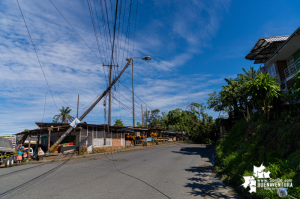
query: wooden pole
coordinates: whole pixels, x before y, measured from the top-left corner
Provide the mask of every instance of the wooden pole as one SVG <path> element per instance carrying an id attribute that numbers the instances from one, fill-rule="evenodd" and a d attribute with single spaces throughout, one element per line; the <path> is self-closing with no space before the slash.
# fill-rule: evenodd
<path id="1" fill-rule="evenodd" d="M 134 101 L 134 78 L 133 63 L 133 59 L 132 61 L 132 96 L 133 110 L 133 127 L 135 127 L 135 110 L 134 107 L 135 109 L 134 104 L 135 106 Z"/>
<path id="2" fill-rule="evenodd" d="M 109 111 L 108 122 L 108 126 L 112 126 L 111 125 L 111 88 L 109 91 Z M 109 86 L 111 86 L 112 82 L 112 67 L 118 67 L 118 65 L 114 65 L 110 64 L 111 65 L 102 65 L 104 66 L 108 66 L 109 68 Z M 109 127 L 108 128 L 109 131 Z"/>
<path id="3" fill-rule="evenodd" d="M 78 97 L 77 110 L 77 117 L 78 119 L 78 115 L 79 105 L 79 95 L 78 93 Z"/>
<path id="4" fill-rule="evenodd" d="M 147 105 L 146 108 L 146 126 L 148 129 L 148 118 Z"/>
<path id="5" fill-rule="evenodd" d="M 111 88 L 109 91 L 109 110 L 108 125 L 108 129 L 111 125 Z M 112 69 L 112 64 L 109 68 L 109 72 L 110 70 L 109 75 L 109 86 L 111 86 L 111 79 L 112 73 L 111 75 Z"/>
<path id="6" fill-rule="evenodd" d="M 49 131 L 48 134 L 48 151 L 50 148 L 50 144 L 51 130 L 53 129 L 49 128 L 48 131 Z"/>
<path id="7" fill-rule="evenodd" d="M 141 103 L 141 107 L 142 117 L 142 128 L 144 124 L 143 119 L 143 107 Z"/>
<path id="8" fill-rule="evenodd" d="M 29 135 L 28 141 L 29 139 L 28 148 L 28 156 L 27 156 L 29 160 L 31 157 L 30 151 L 32 150 L 30 150 L 31 144 L 31 135 Z"/>

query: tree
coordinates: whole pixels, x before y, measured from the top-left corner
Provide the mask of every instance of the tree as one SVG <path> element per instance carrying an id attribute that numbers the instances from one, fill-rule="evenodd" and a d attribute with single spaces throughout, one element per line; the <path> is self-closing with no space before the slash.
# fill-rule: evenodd
<path id="1" fill-rule="evenodd" d="M 221 96 L 219 92 L 218 94 L 215 90 L 214 92 L 209 94 L 208 93 L 209 97 L 207 101 L 207 104 L 209 109 L 213 109 L 214 111 L 219 112 L 225 110 L 225 108 L 223 104 L 222 105 Z"/>
<path id="2" fill-rule="evenodd" d="M 70 122 L 74 120 L 74 117 L 68 114 L 71 112 L 71 108 L 70 110 L 69 107 L 66 107 L 66 109 L 63 105 L 62 108 L 63 109 L 59 109 L 60 113 L 60 114 L 54 116 L 53 119 L 53 120 L 57 122 L 58 121 L 62 121 L 60 122 L 67 123 L 68 121 Z"/>
<path id="3" fill-rule="evenodd" d="M 160 126 L 161 117 L 159 115 L 160 110 L 158 109 L 154 109 L 156 110 L 152 110 L 148 121 L 149 121 L 149 127 L 151 128 L 155 128 L 159 126 Z"/>
<path id="4" fill-rule="evenodd" d="M 256 107 L 260 107 L 261 109 L 267 117 L 267 121 L 269 121 L 269 114 L 270 108 L 272 108 L 271 104 L 274 100 L 280 96 L 280 87 L 278 83 L 276 82 L 275 78 L 269 76 L 268 72 L 265 76 L 261 71 L 260 75 L 256 75 L 256 78 L 250 81 L 248 85 L 248 95 L 252 97 L 251 98 L 250 100 Z"/>
<path id="5" fill-rule="evenodd" d="M 124 127 L 124 125 L 121 119 L 116 119 L 115 122 L 116 123 L 112 126 L 115 126 Z"/>
<path id="6" fill-rule="evenodd" d="M 137 122 L 136 125 L 136 127 L 143 127 L 141 123 L 139 122 Z"/>
<path id="7" fill-rule="evenodd" d="M 215 90 L 213 93 L 209 94 L 209 98 L 207 102 L 209 108 L 219 112 L 224 111 L 228 112 L 229 118 L 240 118 L 247 111 L 245 110 L 251 111 L 252 107 L 249 102 L 249 98 L 252 98 L 248 94 L 248 88 L 249 82 L 255 80 L 259 72 L 257 71 L 251 66 L 249 70 L 243 68 L 244 74 L 238 74 L 236 78 L 225 79 L 227 85 L 222 86 L 222 89 L 218 94 Z"/>
<path id="8" fill-rule="evenodd" d="M 244 80 L 250 81 L 256 78 L 256 75 L 259 75 L 259 71 L 255 70 L 252 65 L 251 67 L 250 65 L 250 69 L 248 70 L 247 70 L 244 68 L 241 69 L 243 70 L 245 74 L 238 74 L 242 77 L 246 79 Z"/>
<path id="9" fill-rule="evenodd" d="M 230 79 L 225 78 L 225 81 L 228 83 L 226 84 L 228 85 L 222 86 L 223 87 L 220 93 L 221 97 L 221 101 L 224 107 L 230 107 L 230 111 L 232 106 L 233 109 L 233 116 L 234 118 L 238 118 L 239 116 L 239 108 L 238 104 L 240 96 L 240 90 L 241 86 L 240 82 L 235 80 L 235 79 L 230 78 Z M 231 114 L 230 115 L 231 117 Z"/>
<path id="10" fill-rule="evenodd" d="M 166 113 L 164 112 L 162 112 L 162 116 L 160 118 L 160 124 L 162 129 L 164 130 L 168 130 L 168 118 Z"/>

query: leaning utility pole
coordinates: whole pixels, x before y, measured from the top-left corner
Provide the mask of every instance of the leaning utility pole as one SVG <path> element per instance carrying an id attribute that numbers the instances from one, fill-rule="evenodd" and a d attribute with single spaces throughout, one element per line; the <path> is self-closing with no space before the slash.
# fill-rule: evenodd
<path id="1" fill-rule="evenodd" d="M 109 91 L 109 111 L 108 122 L 108 126 L 111 126 L 111 88 Z M 111 79 L 112 73 L 111 75 L 112 69 L 112 67 L 118 67 L 118 65 L 104 65 L 103 63 L 103 66 L 108 66 L 109 68 L 109 87 L 111 84 Z"/>
<path id="2" fill-rule="evenodd" d="M 142 128 L 144 124 L 143 119 L 143 107 L 141 103 L 141 107 L 142 117 Z"/>
<path id="3" fill-rule="evenodd" d="M 127 63 L 123 69 L 120 73 L 107 88 L 97 100 L 87 109 L 79 119 L 79 122 L 77 118 L 71 123 L 74 126 L 70 126 L 68 130 L 50 147 L 46 153 L 46 154 L 50 154 L 57 145 L 73 130 L 81 120 L 85 118 L 85 117 L 98 103 L 107 93 L 108 92 L 110 91 L 112 87 L 117 81 L 123 73 L 127 68 L 132 60 L 132 58 L 127 59 L 128 62 Z"/>

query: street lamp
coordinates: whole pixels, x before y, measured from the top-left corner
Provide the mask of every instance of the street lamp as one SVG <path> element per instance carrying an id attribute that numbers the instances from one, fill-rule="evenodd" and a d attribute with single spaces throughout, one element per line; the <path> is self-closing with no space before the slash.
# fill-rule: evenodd
<path id="1" fill-rule="evenodd" d="M 144 57 L 140 57 L 128 58 L 125 60 L 129 61 L 130 58 L 132 61 L 132 90 L 133 106 L 133 127 L 135 127 L 135 117 L 134 102 L 134 78 L 133 63 L 133 59 L 138 58 L 142 59 L 143 60 L 151 60 L 151 57 L 150 56 L 146 56 Z"/>

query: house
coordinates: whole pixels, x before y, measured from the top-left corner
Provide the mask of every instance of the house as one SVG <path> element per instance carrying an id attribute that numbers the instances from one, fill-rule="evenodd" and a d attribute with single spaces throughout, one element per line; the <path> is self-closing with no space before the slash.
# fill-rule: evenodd
<path id="1" fill-rule="evenodd" d="M 53 151 L 63 152 L 71 150 L 76 150 L 83 147 L 89 153 L 93 153 L 93 150 L 101 149 L 102 150 L 120 149 L 126 146 L 141 144 L 144 142 L 152 142 L 157 140 L 161 141 L 165 141 L 170 139 L 174 141 L 183 140 L 183 136 L 175 133 L 170 133 L 162 132 L 162 129 L 150 129 L 142 127 L 127 127 L 109 126 L 105 124 L 89 124 L 82 122 L 77 125 L 68 135 L 64 137 L 59 146 L 56 147 Z M 36 122 L 36 124 L 39 128 L 31 130 L 27 130 L 16 134 L 18 137 L 18 142 L 23 144 L 27 142 L 27 145 L 39 143 L 43 150 L 46 151 L 70 128 L 70 124 L 66 123 L 46 123 Z M 150 145 L 152 143 L 146 143 Z"/>
<path id="2" fill-rule="evenodd" d="M 277 82 L 279 83 L 282 90 L 286 92 L 290 89 L 293 84 L 293 78 L 295 74 L 300 68 L 300 26 L 295 32 L 290 35 L 279 36 L 260 38 L 254 46 L 250 52 L 245 58 L 249 60 L 255 60 L 254 64 L 265 64 L 259 70 L 265 74 L 268 73 L 276 78 Z"/>
<path id="3" fill-rule="evenodd" d="M 120 127 L 104 125 L 88 124 L 84 122 L 79 124 L 78 124 L 76 128 L 67 136 L 62 140 L 61 145 L 71 146 L 69 148 L 75 149 L 79 147 L 85 147 L 89 153 L 92 153 L 93 149 L 98 148 L 112 147 L 113 148 L 120 148 L 125 146 L 125 132 L 124 127 Z M 38 129 L 31 130 L 22 132 L 17 134 L 19 136 L 23 136 L 19 139 L 21 143 L 24 143 L 27 137 L 30 136 L 40 137 L 40 142 L 44 150 L 46 150 L 61 137 L 70 126 L 69 124 L 61 123 L 43 123 L 37 122 Z"/>

